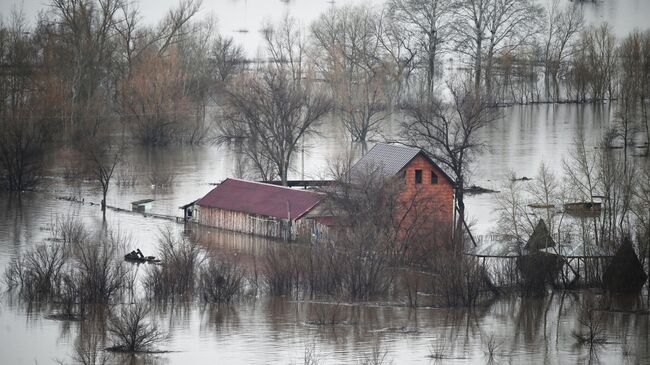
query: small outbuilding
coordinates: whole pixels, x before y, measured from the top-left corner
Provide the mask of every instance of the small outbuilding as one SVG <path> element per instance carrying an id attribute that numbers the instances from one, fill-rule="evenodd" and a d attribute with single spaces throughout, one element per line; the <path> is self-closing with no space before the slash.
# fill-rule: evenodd
<path id="1" fill-rule="evenodd" d="M 153 203 L 154 199 L 144 199 L 140 200 L 131 202 L 131 207 L 132 211 L 143 213 L 150 211 L 152 206 L 152 201 Z"/>
<path id="2" fill-rule="evenodd" d="M 202 198 L 193 203 L 192 213 L 190 217 L 185 217 L 202 225 L 233 231 L 267 237 L 291 240 L 301 237 L 310 237 L 316 232 L 320 232 L 327 228 L 318 222 L 316 208 L 325 197 L 324 194 L 308 190 L 292 188 L 264 183 L 228 178 Z"/>

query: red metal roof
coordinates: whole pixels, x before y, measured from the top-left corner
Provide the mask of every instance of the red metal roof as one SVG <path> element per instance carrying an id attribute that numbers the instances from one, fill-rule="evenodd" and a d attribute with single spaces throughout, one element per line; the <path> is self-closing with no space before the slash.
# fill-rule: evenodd
<path id="1" fill-rule="evenodd" d="M 196 202 L 200 206 L 221 209 L 286 219 L 288 218 L 288 206 L 289 204 L 292 221 L 298 219 L 315 207 L 326 195 L 308 190 L 299 190 L 281 186 L 236 179 L 228 178 L 202 198 Z"/>

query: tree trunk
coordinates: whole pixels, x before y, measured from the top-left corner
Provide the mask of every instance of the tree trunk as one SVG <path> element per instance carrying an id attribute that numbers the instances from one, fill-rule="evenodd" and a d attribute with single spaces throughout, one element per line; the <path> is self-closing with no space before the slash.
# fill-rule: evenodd
<path id="1" fill-rule="evenodd" d="M 101 202 L 101 207 L 103 220 L 106 220 L 106 205 L 107 191 L 108 189 L 106 188 L 102 188 L 103 198 Z"/>
<path id="2" fill-rule="evenodd" d="M 457 207 L 457 218 L 454 236 L 453 245 L 454 251 L 461 252 L 463 248 L 463 224 L 465 207 L 464 203 L 463 180 L 462 176 L 457 177 L 457 184 L 455 194 L 456 201 Z"/>
<path id="3" fill-rule="evenodd" d="M 475 91 L 478 95 L 480 89 L 482 69 L 482 35 L 478 34 L 476 40 L 476 49 L 475 72 Z"/>

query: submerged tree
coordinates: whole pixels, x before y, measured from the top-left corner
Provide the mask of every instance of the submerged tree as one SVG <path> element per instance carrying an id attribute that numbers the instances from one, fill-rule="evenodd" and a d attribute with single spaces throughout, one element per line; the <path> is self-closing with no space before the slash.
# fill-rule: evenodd
<path id="1" fill-rule="evenodd" d="M 436 72 L 436 65 L 442 53 L 449 49 L 450 37 L 452 29 L 452 13 L 456 3 L 451 0 L 391 0 L 388 4 L 390 16 L 403 24 L 403 32 L 414 38 L 415 46 L 413 51 L 417 56 L 417 65 L 425 70 L 426 90 L 431 94 L 434 89 L 434 79 Z"/>
<path id="2" fill-rule="evenodd" d="M 226 114 L 218 127 L 220 134 L 217 141 L 223 143 L 235 138 L 244 140 L 243 151 L 253 163 L 262 178 L 279 177 L 283 185 L 287 185 L 288 175 L 294 153 L 300 148 L 299 143 L 305 138 L 316 133 L 316 126 L 322 117 L 331 110 L 331 103 L 328 98 L 309 89 L 296 84 L 292 79 L 290 74 L 282 70 L 268 68 L 252 75 L 243 76 L 229 93 L 226 108 Z"/>
<path id="3" fill-rule="evenodd" d="M 582 29 L 584 20 L 581 7 L 568 4 L 564 7 L 560 7 L 559 0 L 553 0 L 548 9 L 546 32 L 543 44 L 544 48 L 543 52 L 545 76 L 551 79 L 553 83 L 552 96 L 556 101 L 559 97 L 559 88 L 558 77 L 563 76 L 567 72 L 568 62 L 573 55 L 573 49 L 576 38 Z"/>
<path id="4" fill-rule="evenodd" d="M 364 142 L 378 131 L 381 122 L 388 117 L 389 104 L 392 99 L 388 93 L 389 87 L 387 87 L 389 71 L 383 61 L 382 49 L 378 32 L 378 13 L 366 6 L 364 7 L 345 7 L 320 17 L 312 26 L 312 34 L 315 51 L 313 57 L 317 66 L 321 71 L 332 89 L 336 107 L 345 126 L 353 140 Z"/>
<path id="5" fill-rule="evenodd" d="M 124 145 L 111 143 L 106 137 L 97 136 L 94 138 L 89 138 L 85 140 L 80 148 L 80 152 L 84 160 L 86 169 L 91 178 L 99 184 L 102 194 L 101 208 L 104 220 L 106 216 L 107 195 L 117 166 L 121 161 L 124 150 Z"/>
<path id="6" fill-rule="evenodd" d="M 17 191 L 35 188 L 42 173 L 44 155 L 51 139 L 51 131 L 58 118 L 54 117 L 62 100 L 62 94 L 54 87 L 57 80 L 39 65 L 38 49 L 34 42 L 34 38 L 29 35 L 22 13 L 13 12 L 10 19 L 10 24 L 6 26 L 0 23 L 0 62 L 3 68 L 0 78 L 0 186 L 9 190 Z"/>
<path id="7" fill-rule="evenodd" d="M 478 131 L 488 125 L 499 117 L 499 113 L 488 101 L 483 94 L 479 93 L 468 82 L 458 84 L 448 83 L 448 87 L 452 97 L 450 102 L 446 102 L 425 96 L 404 105 L 404 111 L 408 117 L 402 124 L 402 135 L 408 140 L 410 144 L 418 146 L 429 152 L 434 159 L 450 172 L 456 183 L 455 195 L 457 207 L 457 226 L 454 233 L 457 241 L 462 239 L 462 228 L 465 210 L 463 189 L 469 166 L 478 152 L 484 147 L 484 142 L 478 137 Z"/>
<path id="8" fill-rule="evenodd" d="M 495 57 L 501 54 L 507 54 L 527 43 L 541 30 L 540 23 L 543 12 L 541 7 L 528 0 L 461 0 L 455 11 L 455 23 L 454 30 L 457 39 L 456 50 L 469 58 L 472 65 L 475 89 L 480 89 L 482 77 L 484 77 L 486 88 L 490 91 L 492 69 Z"/>
<path id="9" fill-rule="evenodd" d="M 176 49 L 172 48 L 168 53 L 161 55 L 152 49 L 141 54 L 135 62 L 130 74 L 125 76 L 121 84 L 122 103 L 121 108 L 122 120 L 137 140 L 146 145 L 164 145 L 170 143 L 182 130 L 181 126 L 191 117 L 191 103 L 185 87 L 187 80 L 186 74 L 182 68 Z"/>

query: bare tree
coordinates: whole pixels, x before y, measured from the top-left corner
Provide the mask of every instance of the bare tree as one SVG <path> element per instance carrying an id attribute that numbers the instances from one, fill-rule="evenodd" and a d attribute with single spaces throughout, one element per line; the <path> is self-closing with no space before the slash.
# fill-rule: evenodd
<path id="1" fill-rule="evenodd" d="M 479 89 L 481 85 L 481 77 L 485 77 L 486 86 L 490 91 L 490 86 L 494 57 L 499 54 L 507 54 L 530 41 L 540 30 L 540 22 L 543 12 L 541 7 L 528 0 L 462 0 L 456 9 L 454 30 L 458 40 L 456 50 L 469 58 L 472 62 L 475 88 Z"/>
<path id="2" fill-rule="evenodd" d="M 160 25 L 155 37 L 154 36 L 155 43 L 159 43 L 158 47 L 158 53 L 161 55 L 166 52 L 169 47 L 182 40 L 192 31 L 184 26 L 198 13 L 202 5 L 202 0 L 180 0 L 176 8 L 170 9 L 167 15 Z"/>
<path id="3" fill-rule="evenodd" d="M 390 94 L 394 99 L 393 104 L 397 104 L 402 97 L 405 90 L 410 86 L 412 75 L 418 66 L 417 60 L 418 50 L 418 41 L 417 34 L 407 31 L 406 26 L 401 19 L 394 16 L 390 12 L 385 10 L 382 13 L 378 24 L 377 31 L 380 43 L 383 50 L 383 54 L 390 79 L 387 86 L 391 88 Z"/>
<path id="4" fill-rule="evenodd" d="M 620 69 L 618 80 L 619 85 L 618 100 L 616 111 L 616 132 L 623 139 L 624 155 L 625 162 L 627 161 L 628 147 L 632 143 L 639 126 L 638 103 L 645 104 L 644 100 L 639 97 L 643 94 L 643 59 L 642 55 L 643 49 L 643 36 L 639 31 L 634 31 L 624 38 L 617 50 Z"/>
<path id="5" fill-rule="evenodd" d="M 544 43 L 544 54 L 545 76 L 551 78 L 553 83 L 553 98 L 559 98 L 559 89 L 558 78 L 562 70 L 566 71 L 567 67 L 566 63 L 572 55 L 574 43 L 577 36 L 582 29 L 584 20 L 583 19 L 582 8 L 571 4 L 560 7 L 559 0 L 553 0 L 548 8 L 545 42 Z"/>
<path id="6" fill-rule="evenodd" d="M 106 200 L 108 192 L 116 167 L 121 161 L 124 149 L 124 145 L 111 143 L 106 137 L 98 137 L 87 139 L 81 146 L 80 151 L 86 163 L 86 168 L 92 179 L 98 183 L 101 189 L 102 195 L 101 208 L 104 220 L 106 217 Z"/>
<path id="7" fill-rule="evenodd" d="M 504 236 L 511 237 L 517 240 L 521 248 L 532 231 L 534 224 L 528 217 L 527 206 L 527 201 L 525 195 L 525 189 L 521 182 L 515 178 L 514 171 L 505 177 L 505 183 L 496 199 L 497 225 L 497 233 Z"/>
<path id="8" fill-rule="evenodd" d="M 172 48 L 167 54 L 161 55 L 152 49 L 141 54 L 134 65 L 130 75 L 126 75 L 121 84 L 122 104 L 120 110 L 123 122 L 130 129 L 132 133 L 142 144 L 153 145 L 164 145 L 170 143 L 180 133 L 182 124 L 191 117 L 191 103 L 185 86 L 187 77 L 181 65 L 181 61 L 177 51 Z"/>
<path id="9" fill-rule="evenodd" d="M 153 346 L 163 341 L 166 337 L 149 318 L 151 310 L 149 306 L 141 302 L 131 305 L 123 306 L 118 312 L 113 314 L 109 319 L 108 326 L 108 332 L 112 341 L 112 350 L 128 352 L 137 352 L 149 350 Z"/>
<path id="10" fill-rule="evenodd" d="M 234 76 L 242 72 L 245 66 L 245 58 L 243 48 L 239 45 L 235 44 L 234 40 L 230 37 L 218 36 L 212 44 L 210 52 L 210 60 L 217 80 L 223 85 L 227 85 Z"/>
<path id="11" fill-rule="evenodd" d="M 457 85 L 451 83 L 447 85 L 452 96 L 451 103 L 446 103 L 426 96 L 404 105 L 404 111 L 408 117 L 402 124 L 402 135 L 410 144 L 418 146 L 429 152 L 434 159 L 451 172 L 456 184 L 455 193 L 457 208 L 457 225 L 455 233 L 456 240 L 462 240 L 462 228 L 465 210 L 463 189 L 469 166 L 478 151 L 484 147 L 484 142 L 478 137 L 478 131 L 488 125 L 499 117 L 499 113 L 494 107 L 490 106 L 488 100 L 465 82 Z"/>
<path id="12" fill-rule="evenodd" d="M 115 41 L 117 14 L 123 3 L 122 0 L 100 0 L 96 1 L 80 0 L 51 0 L 51 19 L 45 20 L 42 25 L 42 33 L 47 37 L 49 46 L 54 57 L 52 65 L 58 69 L 58 73 L 64 81 L 68 114 L 66 118 L 65 131 L 68 137 L 80 138 L 91 130 L 95 130 L 98 126 L 87 124 L 101 121 L 95 115 L 99 113 L 96 106 L 109 103 L 111 92 L 111 75 L 116 47 Z"/>
<path id="13" fill-rule="evenodd" d="M 650 31 L 645 31 L 642 36 L 641 45 L 641 68 L 639 98 L 641 113 L 641 118 L 645 128 L 647 141 L 650 141 L 650 126 L 649 122 L 650 118 L 650 114 L 648 110 L 648 106 L 646 101 L 649 96 L 650 98 Z M 648 143 L 648 149 L 650 149 L 650 143 Z"/>
<path id="14" fill-rule="evenodd" d="M 592 26 L 582 31 L 580 40 L 576 45 L 575 55 L 572 63 L 571 76 L 571 81 L 578 84 L 577 89 L 577 98 L 581 101 L 587 101 L 600 102 L 613 97 L 614 91 L 616 72 L 616 39 L 610 27 L 606 22 L 598 26 Z"/>
<path id="15" fill-rule="evenodd" d="M 436 64 L 439 60 L 441 54 L 448 49 L 447 45 L 451 37 L 452 13 L 456 3 L 451 0 L 391 0 L 388 4 L 390 16 L 404 25 L 402 30 L 414 38 L 416 47 L 413 53 L 417 55 L 417 63 L 425 69 L 426 79 L 426 91 L 432 93 L 434 89 L 434 79 L 436 71 Z"/>
<path id="16" fill-rule="evenodd" d="M 278 175 L 283 185 L 287 184 L 288 174 L 294 153 L 300 147 L 299 143 L 305 138 L 316 133 L 315 127 L 322 117 L 331 110 L 331 103 L 327 97 L 297 85 L 292 79 L 291 74 L 271 68 L 269 68 L 249 76 L 242 76 L 228 96 L 225 119 L 218 126 L 220 133 L 219 142 L 224 143 L 234 137 L 245 139 L 245 147 L 243 151 L 250 159 L 263 177 L 268 177 L 269 171 Z"/>
<path id="17" fill-rule="evenodd" d="M 312 57 L 330 85 L 344 125 L 354 140 L 364 142 L 378 131 L 381 122 L 388 117 L 388 104 L 393 99 L 386 92 L 389 72 L 384 65 L 381 54 L 382 50 L 377 21 L 379 14 L 366 6 L 360 7 L 343 7 L 321 16 L 312 26 L 312 35 L 315 53 Z"/>
<path id="18" fill-rule="evenodd" d="M 542 208 L 544 213 L 543 217 L 551 235 L 555 231 L 554 210 L 555 206 L 561 202 L 561 188 L 559 182 L 554 173 L 546 163 L 542 162 L 540 165 L 536 176 L 526 189 L 530 196 L 532 204 L 539 204 Z"/>
<path id="19" fill-rule="evenodd" d="M 0 63 L 4 66 L 0 78 L 0 185 L 9 190 L 19 191 L 33 188 L 37 185 L 43 169 L 43 158 L 51 140 L 52 129 L 58 120 L 50 115 L 57 114 L 57 107 L 61 104 L 62 94 L 47 88 L 53 80 L 38 64 L 38 47 L 27 31 L 26 24 L 22 13 L 15 10 L 11 13 L 10 24 L 6 26 L 0 23 Z"/>
<path id="20" fill-rule="evenodd" d="M 300 25 L 296 19 L 288 16 L 286 16 L 278 26 L 266 25 L 263 32 L 266 48 L 267 55 L 270 62 L 270 68 L 274 69 L 278 72 L 286 73 L 292 82 L 296 87 L 301 88 L 303 80 L 307 75 L 309 71 L 305 64 L 305 53 L 306 41 L 305 36 Z"/>

